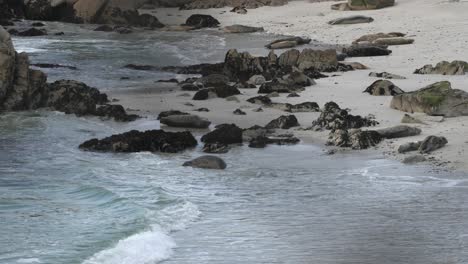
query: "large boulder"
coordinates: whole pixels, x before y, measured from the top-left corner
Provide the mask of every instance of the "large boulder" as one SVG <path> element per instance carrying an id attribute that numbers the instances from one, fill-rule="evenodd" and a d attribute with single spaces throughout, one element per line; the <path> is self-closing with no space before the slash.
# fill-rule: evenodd
<path id="1" fill-rule="evenodd" d="M 233 144 L 242 143 L 243 141 L 242 133 L 243 133 L 242 129 L 238 127 L 234 124 L 223 124 L 217 126 L 216 129 L 208 133 L 201 138 L 201 141 L 205 143 L 219 143 L 228 145 L 229 144 Z"/>
<path id="2" fill-rule="evenodd" d="M 398 125 L 398 126 L 382 129 L 377 130 L 378 133 L 384 138 L 389 139 L 405 137 L 414 136 L 421 134 L 421 129 L 414 127 L 407 126 L 403 125 Z"/>
<path id="3" fill-rule="evenodd" d="M 11 90 L 14 79 L 15 66 L 16 58 L 16 53 L 13 46 L 10 35 L 6 31 L 3 27 L 0 26 L 0 105 L 6 99 L 7 93 Z"/>
<path id="4" fill-rule="evenodd" d="M 379 9 L 392 6 L 395 5 L 395 0 L 348 0 L 348 5 L 351 10 L 368 10 Z"/>
<path id="5" fill-rule="evenodd" d="M 418 74 L 432 74 L 453 75 L 465 75 L 468 71 L 468 62 L 462 61 L 454 61 L 450 62 L 446 61 L 443 61 L 438 63 L 435 67 L 431 65 L 426 65 L 422 68 L 418 69 L 413 73 Z"/>
<path id="6" fill-rule="evenodd" d="M 145 151 L 174 153 L 182 151 L 188 148 L 192 148 L 197 145 L 197 141 L 190 132 L 166 132 L 162 130 L 150 130 L 142 132 L 134 130 L 121 134 L 115 135 L 102 139 L 92 139 L 82 143 L 79 147 L 80 149 L 89 151 L 110 152 L 140 152 Z"/>
<path id="7" fill-rule="evenodd" d="M 200 28 L 215 27 L 219 26 L 220 22 L 212 16 L 208 15 L 195 14 L 193 15 L 192 15 L 187 19 L 185 24 L 196 28 Z"/>
<path id="8" fill-rule="evenodd" d="M 333 49 L 323 50 L 304 49 L 300 54 L 297 60 L 296 64 L 299 69 L 303 70 L 312 68 L 318 71 L 327 71 L 331 69 L 335 69 L 338 65 L 336 50 Z"/>
<path id="9" fill-rule="evenodd" d="M 220 158 L 215 156 L 207 155 L 206 156 L 202 156 L 190 161 L 184 163 L 183 166 L 187 166 L 196 168 L 207 169 L 213 169 L 224 170 L 227 166 L 225 162 Z"/>
<path id="10" fill-rule="evenodd" d="M 368 86 L 364 92 L 365 93 L 369 93 L 370 95 L 379 96 L 393 96 L 404 93 L 405 92 L 391 82 L 387 80 L 379 80 L 372 83 L 369 87 Z"/>
<path id="11" fill-rule="evenodd" d="M 416 112 L 422 112 L 430 115 L 451 117 L 468 115 L 468 93 L 462 90 L 452 89 L 450 82 L 445 81 L 441 82 L 435 83 L 419 90 L 394 96 L 391 102 L 391 108 L 411 113 Z"/>
<path id="12" fill-rule="evenodd" d="M 211 123 L 211 122 L 206 119 L 200 117 L 195 115 L 171 115 L 166 117 L 162 117 L 160 120 L 161 123 L 171 127 L 195 128 L 202 128 L 200 129 L 208 128 Z"/>

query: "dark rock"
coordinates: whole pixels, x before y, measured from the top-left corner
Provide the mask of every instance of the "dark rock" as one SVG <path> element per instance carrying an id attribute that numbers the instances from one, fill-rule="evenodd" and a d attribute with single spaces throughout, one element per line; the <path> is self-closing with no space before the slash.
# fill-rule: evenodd
<path id="1" fill-rule="evenodd" d="M 99 106 L 96 110 L 95 114 L 96 116 L 112 118 L 116 121 L 123 122 L 129 122 L 134 121 L 140 117 L 137 115 L 131 114 L 127 114 L 123 106 L 119 105 L 111 105 L 107 105 Z"/>
<path id="2" fill-rule="evenodd" d="M 193 14 L 195 15 L 192 15 L 187 19 L 185 24 L 189 26 L 192 26 L 198 28 L 214 27 L 218 27 L 220 23 L 218 20 L 213 17 L 209 15 Z"/>
<path id="3" fill-rule="evenodd" d="M 294 92 L 292 93 L 287 96 L 288 98 L 295 97 L 300 97 L 300 95 Z"/>
<path id="4" fill-rule="evenodd" d="M 233 114 L 236 115 L 246 115 L 246 113 L 240 109 L 235 109 L 237 110 L 233 111 Z"/>
<path id="5" fill-rule="evenodd" d="M 31 24 L 33 27 L 43 27 L 46 25 L 44 23 L 40 22 L 35 22 Z"/>
<path id="6" fill-rule="evenodd" d="M 180 82 L 176 79 L 172 78 L 173 79 L 159 80 L 155 82 L 162 83 L 178 83 Z"/>
<path id="7" fill-rule="evenodd" d="M 251 139 L 248 146 L 251 148 L 265 148 L 267 146 L 268 142 L 268 138 L 264 136 L 258 136 L 258 137 Z"/>
<path id="8" fill-rule="evenodd" d="M 157 67 L 150 65 L 140 65 L 132 64 L 128 64 L 123 67 L 125 68 L 131 69 L 135 70 L 148 71 L 156 70 L 157 68 Z"/>
<path id="9" fill-rule="evenodd" d="M 208 133 L 201 138 L 201 141 L 205 143 L 219 143 L 227 145 L 232 144 L 242 143 L 243 141 L 242 135 L 243 131 L 238 127 L 234 124 L 223 124 L 217 126 L 216 129 Z"/>
<path id="10" fill-rule="evenodd" d="M 341 109 L 336 103 L 332 102 L 326 103 L 322 112 L 320 116 L 317 120 L 313 122 L 313 127 L 316 129 L 323 129 L 332 130 L 339 129 L 344 130 L 351 129 L 355 129 L 363 127 L 374 126 L 379 123 L 371 118 L 364 118 L 358 115 L 356 116 L 349 114 L 348 111 Z"/>
<path id="11" fill-rule="evenodd" d="M 378 56 L 385 56 L 389 55 L 393 52 L 392 51 L 387 49 L 386 47 L 374 45 L 352 45 L 351 47 L 343 49 L 343 53 L 344 53 L 349 57 L 359 57 Z"/>
<path id="12" fill-rule="evenodd" d="M 133 33 L 133 30 L 131 28 L 124 26 L 116 26 L 118 27 L 114 27 L 114 31 L 120 34 L 129 34 Z"/>
<path id="13" fill-rule="evenodd" d="M 212 88 L 208 89 L 202 89 L 197 92 L 192 99 L 195 100 L 206 100 L 212 98 L 216 98 L 217 96 L 215 92 Z"/>
<path id="14" fill-rule="evenodd" d="M 414 136 L 421 134 L 421 129 L 414 127 L 407 126 L 403 125 L 398 125 L 398 126 L 382 129 L 377 130 L 378 133 L 384 138 L 388 139 L 405 137 Z"/>
<path id="15" fill-rule="evenodd" d="M 159 114 L 157 120 L 160 120 L 162 118 L 174 115 L 189 115 L 189 113 L 178 111 L 180 110 L 170 110 L 168 111 L 164 111 Z"/>
<path id="16" fill-rule="evenodd" d="M 178 74 L 199 74 L 203 76 L 206 76 L 212 74 L 223 74 L 224 63 L 207 64 L 205 63 L 206 64 L 201 64 L 185 66 L 168 66 L 160 68 L 159 70 L 163 71 L 172 72 Z"/>
<path id="17" fill-rule="evenodd" d="M 100 140 L 98 139 L 92 139 L 80 145 L 80 149 L 91 151 L 114 152 L 140 152 L 145 151 L 174 153 L 182 151 L 188 148 L 192 148 L 197 145 L 197 141 L 190 132 L 166 132 L 162 130 L 150 130 L 142 132 L 134 130 L 125 133 L 111 136 Z"/>
<path id="18" fill-rule="evenodd" d="M 86 115 L 94 115 L 96 112 L 96 105 L 106 104 L 108 100 L 106 95 L 101 93 L 95 88 L 90 87 L 83 83 L 69 80 L 60 80 L 48 85 L 48 91 L 47 106 L 59 111 L 64 112 L 67 114 L 75 114 L 79 116 Z"/>
<path id="19" fill-rule="evenodd" d="M 289 115 L 287 116 L 282 116 L 269 122 L 265 127 L 265 128 L 269 129 L 273 129 L 277 128 L 280 129 L 288 129 L 292 127 L 295 127 L 300 126 L 297 119 L 294 115 Z"/>
<path id="20" fill-rule="evenodd" d="M 372 83 L 369 87 L 368 86 L 364 92 L 364 93 L 368 93 L 375 96 L 393 96 L 404 93 L 405 92 L 391 82 L 387 80 L 379 80 Z"/>
<path id="21" fill-rule="evenodd" d="M 424 154 L 425 153 L 430 153 L 443 147 L 448 143 L 447 139 L 444 137 L 433 136 L 429 136 L 421 142 L 421 144 L 419 148 L 419 152 Z"/>
<path id="22" fill-rule="evenodd" d="M 66 34 L 63 32 L 57 32 L 53 34 L 56 36 L 61 36 Z"/>
<path id="23" fill-rule="evenodd" d="M 211 111 L 207 108 L 197 108 L 199 109 L 195 109 L 195 111 L 202 112 L 209 112 Z"/>
<path id="24" fill-rule="evenodd" d="M 201 84 L 205 87 L 210 87 L 227 86 L 229 83 L 229 79 L 227 76 L 220 74 L 211 74 L 206 76 L 205 76 L 197 80 L 196 83 L 200 83 Z"/>
<path id="25" fill-rule="evenodd" d="M 285 83 L 286 82 L 281 82 L 275 79 L 272 82 L 268 82 L 261 85 L 258 91 L 259 94 L 269 94 L 274 92 L 281 93 L 291 93 L 291 92 L 303 90 L 303 88 L 297 85 L 293 85 Z"/>
<path id="26" fill-rule="evenodd" d="M 214 91 L 218 97 L 222 98 L 226 98 L 231 96 L 241 94 L 241 93 L 236 87 L 227 85 L 222 85 L 214 87 Z"/>
<path id="27" fill-rule="evenodd" d="M 195 115 L 169 115 L 171 116 L 161 117 L 160 122 L 161 123 L 171 127 L 197 128 L 208 128 L 211 123 L 211 122 L 205 119 Z"/>
<path id="28" fill-rule="evenodd" d="M 224 170 L 227 166 L 225 162 L 220 158 L 215 156 L 203 156 L 184 163 L 183 166 L 188 166 L 196 168 L 207 169 L 213 169 Z"/>

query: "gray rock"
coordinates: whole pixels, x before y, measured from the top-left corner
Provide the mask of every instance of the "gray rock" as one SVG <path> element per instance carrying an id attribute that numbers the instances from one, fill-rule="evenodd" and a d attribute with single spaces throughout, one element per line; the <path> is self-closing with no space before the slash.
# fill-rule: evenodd
<path id="1" fill-rule="evenodd" d="M 274 129 L 276 128 L 281 129 L 288 129 L 294 127 L 300 126 L 297 119 L 294 115 L 290 115 L 286 116 L 282 116 L 269 122 L 269 123 L 264 127 L 268 129 Z"/>
<path id="2" fill-rule="evenodd" d="M 448 143 L 447 139 L 444 137 L 432 136 L 430 136 L 425 139 L 422 142 L 419 148 L 419 152 L 424 154 L 425 153 L 430 153 L 443 147 Z"/>
<path id="3" fill-rule="evenodd" d="M 354 16 L 352 16 L 341 18 L 335 19 L 328 22 L 328 24 L 333 25 L 353 24 L 364 23 L 369 23 L 374 21 L 374 19 L 370 17 L 358 15 Z"/>
<path id="4" fill-rule="evenodd" d="M 162 117 L 160 120 L 161 123 L 171 127 L 197 128 L 208 128 L 211 123 L 211 122 L 206 119 L 200 117 L 195 115 L 171 115 L 166 117 Z"/>
<path id="5" fill-rule="evenodd" d="M 398 125 L 398 126 L 382 129 L 377 130 L 378 133 L 384 138 L 388 139 L 405 137 L 414 136 L 421 134 L 421 129 L 414 127 L 407 126 L 403 125 Z"/>
<path id="6" fill-rule="evenodd" d="M 246 115 L 246 113 L 240 109 L 236 109 L 233 113 L 235 115 Z"/>
<path id="7" fill-rule="evenodd" d="M 184 163 L 183 166 L 188 166 L 196 168 L 207 169 L 211 169 L 224 170 L 227 166 L 223 159 L 220 158 L 215 156 L 205 155 L 207 156 L 202 156 L 190 161 Z"/>

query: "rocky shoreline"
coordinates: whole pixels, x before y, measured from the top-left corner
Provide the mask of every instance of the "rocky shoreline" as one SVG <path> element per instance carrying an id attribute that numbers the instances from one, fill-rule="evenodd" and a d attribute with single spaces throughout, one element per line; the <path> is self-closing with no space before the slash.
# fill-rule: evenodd
<path id="1" fill-rule="evenodd" d="M 357 108 L 359 115 L 350 114 L 346 100 L 338 96 L 338 101 L 334 100 L 336 89 L 324 96 L 326 89 L 323 85 L 336 85 L 347 80 L 345 75 L 362 76 L 370 66 L 352 60 L 361 59 L 373 64 L 375 69 L 380 57 L 396 57 L 393 47 L 400 53 L 405 53 L 404 49 L 415 45 L 415 39 L 406 37 L 407 33 L 394 32 L 386 33 L 373 32 L 356 36 L 342 49 L 315 50 L 307 48 L 299 49 L 295 47 L 309 43 L 311 39 L 299 37 L 281 39 L 265 45 L 272 50 L 265 56 L 256 56 L 232 49 L 227 52 L 224 61 L 218 63 L 158 68 L 152 65 L 129 64 L 125 67 L 138 71 L 168 71 L 180 74 L 199 74 L 201 78 L 189 78 L 173 85 L 177 91 L 169 94 L 153 93 L 147 100 L 163 99 L 168 102 L 151 109 L 143 109 L 144 101 L 135 94 L 110 93 L 123 105 L 109 104 L 107 96 L 83 83 L 65 80 L 47 84 L 47 77 L 41 71 L 30 69 L 28 55 L 15 53 L 9 34 L 0 27 L 0 78 L 0 109 L 7 111 L 31 110 L 45 107 L 70 114 L 83 115 L 92 115 L 126 122 L 134 120 L 139 116 L 127 114 L 122 105 L 160 115 L 160 122 L 168 127 L 206 129 L 213 122 L 219 124 L 215 129 L 202 137 L 203 151 L 207 153 L 224 153 L 237 144 L 248 143 L 249 147 L 262 148 L 270 144 L 296 144 L 304 137 L 318 137 L 334 148 L 327 153 L 333 154 L 337 148 L 366 149 L 381 146 L 385 141 L 384 153 L 394 149 L 396 153 L 409 153 L 418 150 L 418 154 L 400 154 L 404 163 L 414 163 L 441 158 L 445 145 L 460 141 L 440 132 L 440 127 L 426 129 L 427 123 L 417 113 L 448 118 L 462 118 L 468 114 L 468 93 L 462 89 L 452 89 L 450 82 L 435 82 L 419 89 L 412 88 L 409 92 L 392 82 L 409 78 L 394 74 L 392 70 L 373 73 L 368 75 L 388 79 L 379 79 L 360 91 L 368 93 L 369 97 L 359 99 L 362 104 L 364 100 L 385 101 L 376 97 L 390 97 L 391 103 L 377 105 L 379 112 L 393 117 L 380 122 L 383 117 L 371 110 L 375 105 Z M 99 16 L 84 17 L 76 7 L 82 0 L 74 4 L 74 21 L 85 22 L 153 28 L 162 28 L 165 24 L 186 26 L 185 31 L 207 27 L 221 27 L 228 33 L 246 33 L 258 31 L 265 28 L 232 24 L 212 15 L 202 15 L 187 13 L 187 19 L 182 23 L 176 23 L 172 17 L 157 18 L 146 13 L 138 14 L 135 6 L 122 8 L 107 4 L 103 5 Z M 161 130 L 141 132 L 133 131 L 101 140 L 93 139 L 84 143 L 80 148 L 88 150 L 125 152 L 140 151 L 177 152 L 196 145 L 192 133 L 178 136 Z M 422 75 L 464 76 L 468 70 L 468 63 L 461 60 L 450 62 L 443 61 L 434 66 L 426 65 L 412 70 L 415 74 Z M 358 15 L 329 20 L 329 27 L 336 27 L 375 23 L 373 18 Z M 357 1 L 351 1 L 337 10 L 371 10 L 383 8 L 389 10 L 398 8 L 394 1 L 383 1 L 378 5 L 365 5 L 357 8 Z M 253 126 L 240 125 L 237 120 L 250 118 L 253 113 L 258 113 L 258 117 L 244 123 L 254 122 Z M 226 102 L 235 107 L 227 114 L 212 115 L 213 111 L 225 111 Z M 290 3 L 285 9 L 291 9 L 308 3 Z M 317 101 L 308 101 L 316 97 L 314 89 L 322 89 Z M 173 104 L 183 102 L 185 106 L 174 110 Z M 244 20 L 239 16 L 243 24 L 251 24 L 251 16 Z M 184 92 L 191 100 L 179 97 L 180 92 Z M 209 157 L 209 164 L 221 164 Z M 468 165 L 463 162 L 454 168 L 463 168 Z M 313 3 L 324 8 L 325 3 Z M 402 120 L 394 122 L 398 114 Z M 195 104 L 201 108 L 195 112 Z M 49 20 L 64 20 L 58 17 Z M 352 85 L 359 83 L 353 79 Z M 418 139 L 412 141 L 406 137 Z M 326 23 L 323 17 L 323 28 Z"/>

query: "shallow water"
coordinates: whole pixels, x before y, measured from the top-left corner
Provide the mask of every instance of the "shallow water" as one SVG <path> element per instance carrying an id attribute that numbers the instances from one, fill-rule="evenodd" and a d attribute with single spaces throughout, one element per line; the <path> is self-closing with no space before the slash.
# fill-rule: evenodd
<path id="1" fill-rule="evenodd" d="M 125 124 L 91 118 L 80 118 L 55 112 L 36 111 L 0 115 L 0 259 L 0 263 L 96 264 L 119 263 L 128 264 L 171 263 L 340 263 L 344 264 L 405 263 L 468 263 L 467 235 L 468 225 L 468 195 L 466 175 L 431 172 L 428 167 L 408 166 L 386 160 L 372 152 L 351 153 L 326 156 L 319 147 L 310 145 L 272 146 L 262 150 L 239 147 L 222 156 L 229 165 L 226 171 L 198 170 L 180 166 L 185 161 L 201 155 L 200 148 L 175 155 L 146 153 L 124 154 L 82 152 L 76 147 L 85 140 L 135 129 L 159 129 L 159 122 L 147 119 Z M 127 63 L 161 65 L 188 64 L 221 60 L 227 48 L 240 46 L 255 53 L 266 52 L 260 45 L 274 36 L 247 35 L 242 39 L 235 39 L 214 31 L 183 33 L 155 33 L 123 36 L 110 33 L 98 33 L 61 24 L 52 24 L 59 31 L 66 31 L 66 36 L 29 39 L 14 39 L 18 50 L 31 52 L 33 62 L 59 63 L 77 66 L 79 71 L 56 69 L 47 70 L 50 79 L 70 78 L 85 81 L 100 88 L 131 88 L 137 85 L 148 85 L 161 78 L 171 78 L 171 74 L 138 72 L 142 78 L 123 82 L 118 79 L 122 76 L 134 75 L 135 71 L 121 69 Z"/>

